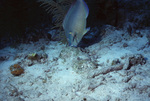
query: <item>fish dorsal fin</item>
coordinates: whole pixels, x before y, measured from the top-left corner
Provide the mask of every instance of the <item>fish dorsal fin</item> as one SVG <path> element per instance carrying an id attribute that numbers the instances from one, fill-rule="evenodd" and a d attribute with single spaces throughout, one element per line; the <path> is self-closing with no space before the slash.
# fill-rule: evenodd
<path id="1" fill-rule="evenodd" d="M 86 18 L 87 18 L 89 14 L 89 10 L 88 5 L 84 2 L 86 13 Z"/>
<path id="2" fill-rule="evenodd" d="M 87 18 L 89 14 L 89 10 L 88 6 L 85 2 L 84 0 L 78 0 L 76 1 L 80 1 L 83 5 L 85 9 L 86 17 Z"/>

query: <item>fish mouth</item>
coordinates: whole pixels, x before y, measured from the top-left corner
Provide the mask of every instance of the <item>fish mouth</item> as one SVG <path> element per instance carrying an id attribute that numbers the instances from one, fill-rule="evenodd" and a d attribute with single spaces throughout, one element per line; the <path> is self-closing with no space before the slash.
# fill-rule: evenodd
<path id="1" fill-rule="evenodd" d="M 77 47 L 78 43 L 77 45 L 78 41 L 77 38 L 77 34 L 76 33 L 72 33 L 72 31 L 69 35 L 69 36 L 68 40 L 69 46 L 73 47 Z"/>
<path id="2" fill-rule="evenodd" d="M 73 36 L 73 42 L 76 41 L 77 41 L 77 36 L 76 32 Z"/>

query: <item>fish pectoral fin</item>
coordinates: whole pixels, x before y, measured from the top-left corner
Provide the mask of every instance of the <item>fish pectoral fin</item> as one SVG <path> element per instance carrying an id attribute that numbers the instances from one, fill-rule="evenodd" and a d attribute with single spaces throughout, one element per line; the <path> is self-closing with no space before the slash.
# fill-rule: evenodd
<path id="1" fill-rule="evenodd" d="M 90 28 L 89 26 L 86 30 L 86 34 L 90 29 Z"/>
<path id="2" fill-rule="evenodd" d="M 90 29 L 90 27 L 89 27 L 85 29 L 83 35 L 85 35 Z"/>

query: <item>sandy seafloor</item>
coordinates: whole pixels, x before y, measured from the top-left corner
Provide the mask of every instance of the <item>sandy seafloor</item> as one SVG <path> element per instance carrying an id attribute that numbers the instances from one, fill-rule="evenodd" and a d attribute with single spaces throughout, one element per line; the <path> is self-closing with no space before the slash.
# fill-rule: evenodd
<path id="1" fill-rule="evenodd" d="M 142 36 L 138 36 L 136 33 L 130 36 L 126 30 L 118 30 L 112 27 L 108 27 L 104 36 L 103 36 L 101 41 L 83 49 L 71 47 L 65 45 L 59 42 L 55 41 L 49 41 L 41 39 L 37 42 L 29 44 L 22 44 L 14 48 L 7 47 L 0 50 L 0 55 L 1 59 L 0 64 L 0 101 L 150 101 L 150 46 L 148 42 L 150 40 L 147 36 L 150 32 L 148 28 L 141 30 L 139 30 Z M 19 64 L 24 69 L 24 73 L 19 76 L 12 75 L 10 70 L 10 66 L 15 64 Z M 37 60 L 30 60 L 27 58 L 29 54 L 32 54 L 35 53 L 42 57 Z"/>

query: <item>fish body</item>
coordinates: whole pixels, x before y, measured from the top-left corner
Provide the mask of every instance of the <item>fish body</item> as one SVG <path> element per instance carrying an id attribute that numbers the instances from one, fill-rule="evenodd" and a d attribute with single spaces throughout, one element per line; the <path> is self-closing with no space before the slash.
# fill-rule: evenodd
<path id="1" fill-rule="evenodd" d="M 84 35 L 85 34 L 91 29 L 89 28 L 86 29 L 86 20 L 88 16 L 89 12 L 89 10 L 87 4 L 83 1 L 85 0 L 75 0 L 77 1 L 74 4 L 73 3 L 71 7 L 67 13 L 63 21 L 63 27 L 65 31 L 65 34 L 67 38 L 67 40 L 70 46 L 78 47 L 77 46 L 78 44 L 81 40 Z"/>

